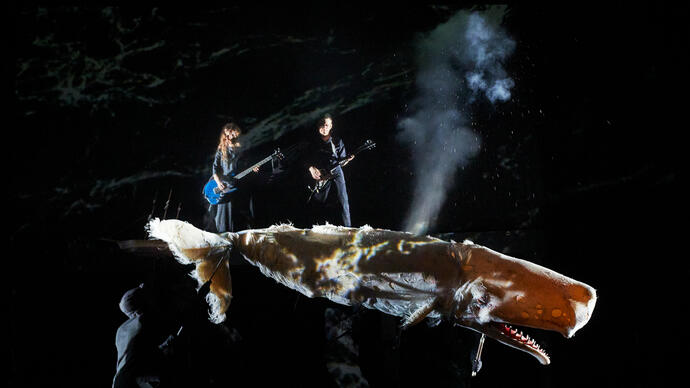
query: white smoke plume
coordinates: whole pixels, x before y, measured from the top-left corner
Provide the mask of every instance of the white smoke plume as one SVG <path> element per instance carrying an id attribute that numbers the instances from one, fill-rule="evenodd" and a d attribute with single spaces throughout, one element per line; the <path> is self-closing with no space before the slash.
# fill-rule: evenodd
<path id="1" fill-rule="evenodd" d="M 480 151 L 480 140 L 478 135 L 469 128 L 467 115 L 476 99 L 484 97 L 491 103 L 510 99 L 510 90 L 515 84 L 503 68 L 502 63 L 514 51 L 515 43 L 500 27 L 506 7 L 491 7 L 487 11 L 477 12 L 461 11 L 417 41 L 418 69 L 416 80 L 417 95 L 410 105 L 413 114 L 399 121 L 398 126 L 401 131 L 397 137 L 400 141 L 410 146 L 415 166 L 415 185 L 412 209 L 406 220 L 405 230 L 419 234 L 425 233 L 434 222 L 445 200 L 448 188 L 452 185 L 455 172 Z"/>

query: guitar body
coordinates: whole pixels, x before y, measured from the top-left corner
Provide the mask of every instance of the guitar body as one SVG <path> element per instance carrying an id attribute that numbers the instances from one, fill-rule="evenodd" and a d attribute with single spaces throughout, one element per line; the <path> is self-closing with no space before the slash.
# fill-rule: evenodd
<path id="1" fill-rule="evenodd" d="M 215 180 L 212 177 L 203 188 L 203 193 L 205 197 L 210 204 L 214 205 L 225 202 L 229 200 L 229 195 L 233 192 L 237 190 L 237 187 L 226 185 L 226 189 L 221 191 L 218 186 Z"/>
<path id="2" fill-rule="evenodd" d="M 330 171 L 324 170 L 320 170 L 321 172 L 321 179 L 317 181 L 316 182 L 314 188 L 317 193 L 322 189 L 324 188 L 327 183 L 335 178 L 335 175 Z"/>
<path id="3" fill-rule="evenodd" d="M 307 188 L 310 192 L 307 202 L 308 204 L 315 193 L 317 193 L 325 187 L 325 185 L 335 177 L 333 173 L 337 167 L 342 167 L 352 159 L 348 159 L 343 161 L 339 162 L 338 166 L 335 167 L 330 170 L 326 170 L 320 169 L 321 175 L 321 179 L 316 181 L 313 186 L 307 186 Z M 357 148 L 351 155 L 353 156 L 364 150 L 369 150 L 374 148 L 376 144 L 372 140 L 367 140 L 363 145 Z"/>
<path id="4" fill-rule="evenodd" d="M 329 172 L 325 173 L 322 173 L 322 177 L 326 176 L 320 180 L 316 181 L 314 185 L 312 186 L 308 186 L 308 190 L 310 190 L 310 193 L 307 202 L 309 202 L 313 196 L 315 194 L 320 192 L 326 185 L 329 182 L 334 178 L 333 174 Z"/>

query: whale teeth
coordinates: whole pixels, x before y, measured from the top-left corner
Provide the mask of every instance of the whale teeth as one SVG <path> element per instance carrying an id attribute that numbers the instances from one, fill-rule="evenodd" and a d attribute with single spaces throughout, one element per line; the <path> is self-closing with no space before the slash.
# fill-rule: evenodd
<path id="1" fill-rule="evenodd" d="M 536 341 L 517 329 L 513 328 L 509 325 L 505 324 L 501 324 L 500 328 L 503 334 L 524 345 L 525 345 L 538 352 L 545 357 L 549 359 L 548 355 Z"/>

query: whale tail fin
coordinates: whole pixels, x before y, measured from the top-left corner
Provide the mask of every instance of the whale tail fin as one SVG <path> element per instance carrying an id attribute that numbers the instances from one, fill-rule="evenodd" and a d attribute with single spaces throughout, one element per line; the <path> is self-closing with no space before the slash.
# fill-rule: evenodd
<path id="1" fill-rule="evenodd" d="M 232 298 L 232 285 L 228 259 L 237 235 L 233 233 L 216 234 L 201 230 L 186 222 L 174 219 L 162 220 L 155 218 L 147 224 L 146 228 L 150 237 L 161 240 L 168 244 L 170 250 L 178 261 L 183 264 L 195 264 L 196 268 L 191 274 L 198 282 L 200 287 L 211 279 L 210 291 L 205 298 L 211 307 L 210 318 L 211 322 L 220 323 L 224 320 Z"/>

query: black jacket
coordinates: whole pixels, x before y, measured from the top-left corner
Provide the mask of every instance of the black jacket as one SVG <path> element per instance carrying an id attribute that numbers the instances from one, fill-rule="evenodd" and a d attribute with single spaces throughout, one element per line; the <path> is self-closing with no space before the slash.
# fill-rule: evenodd
<path id="1" fill-rule="evenodd" d="M 328 141 L 324 141 L 320 138 L 316 139 L 312 144 L 308 153 L 307 160 L 308 165 L 324 170 L 329 170 L 337 166 L 340 161 L 346 159 L 347 157 L 345 146 L 341 138 L 331 136 Z"/>

